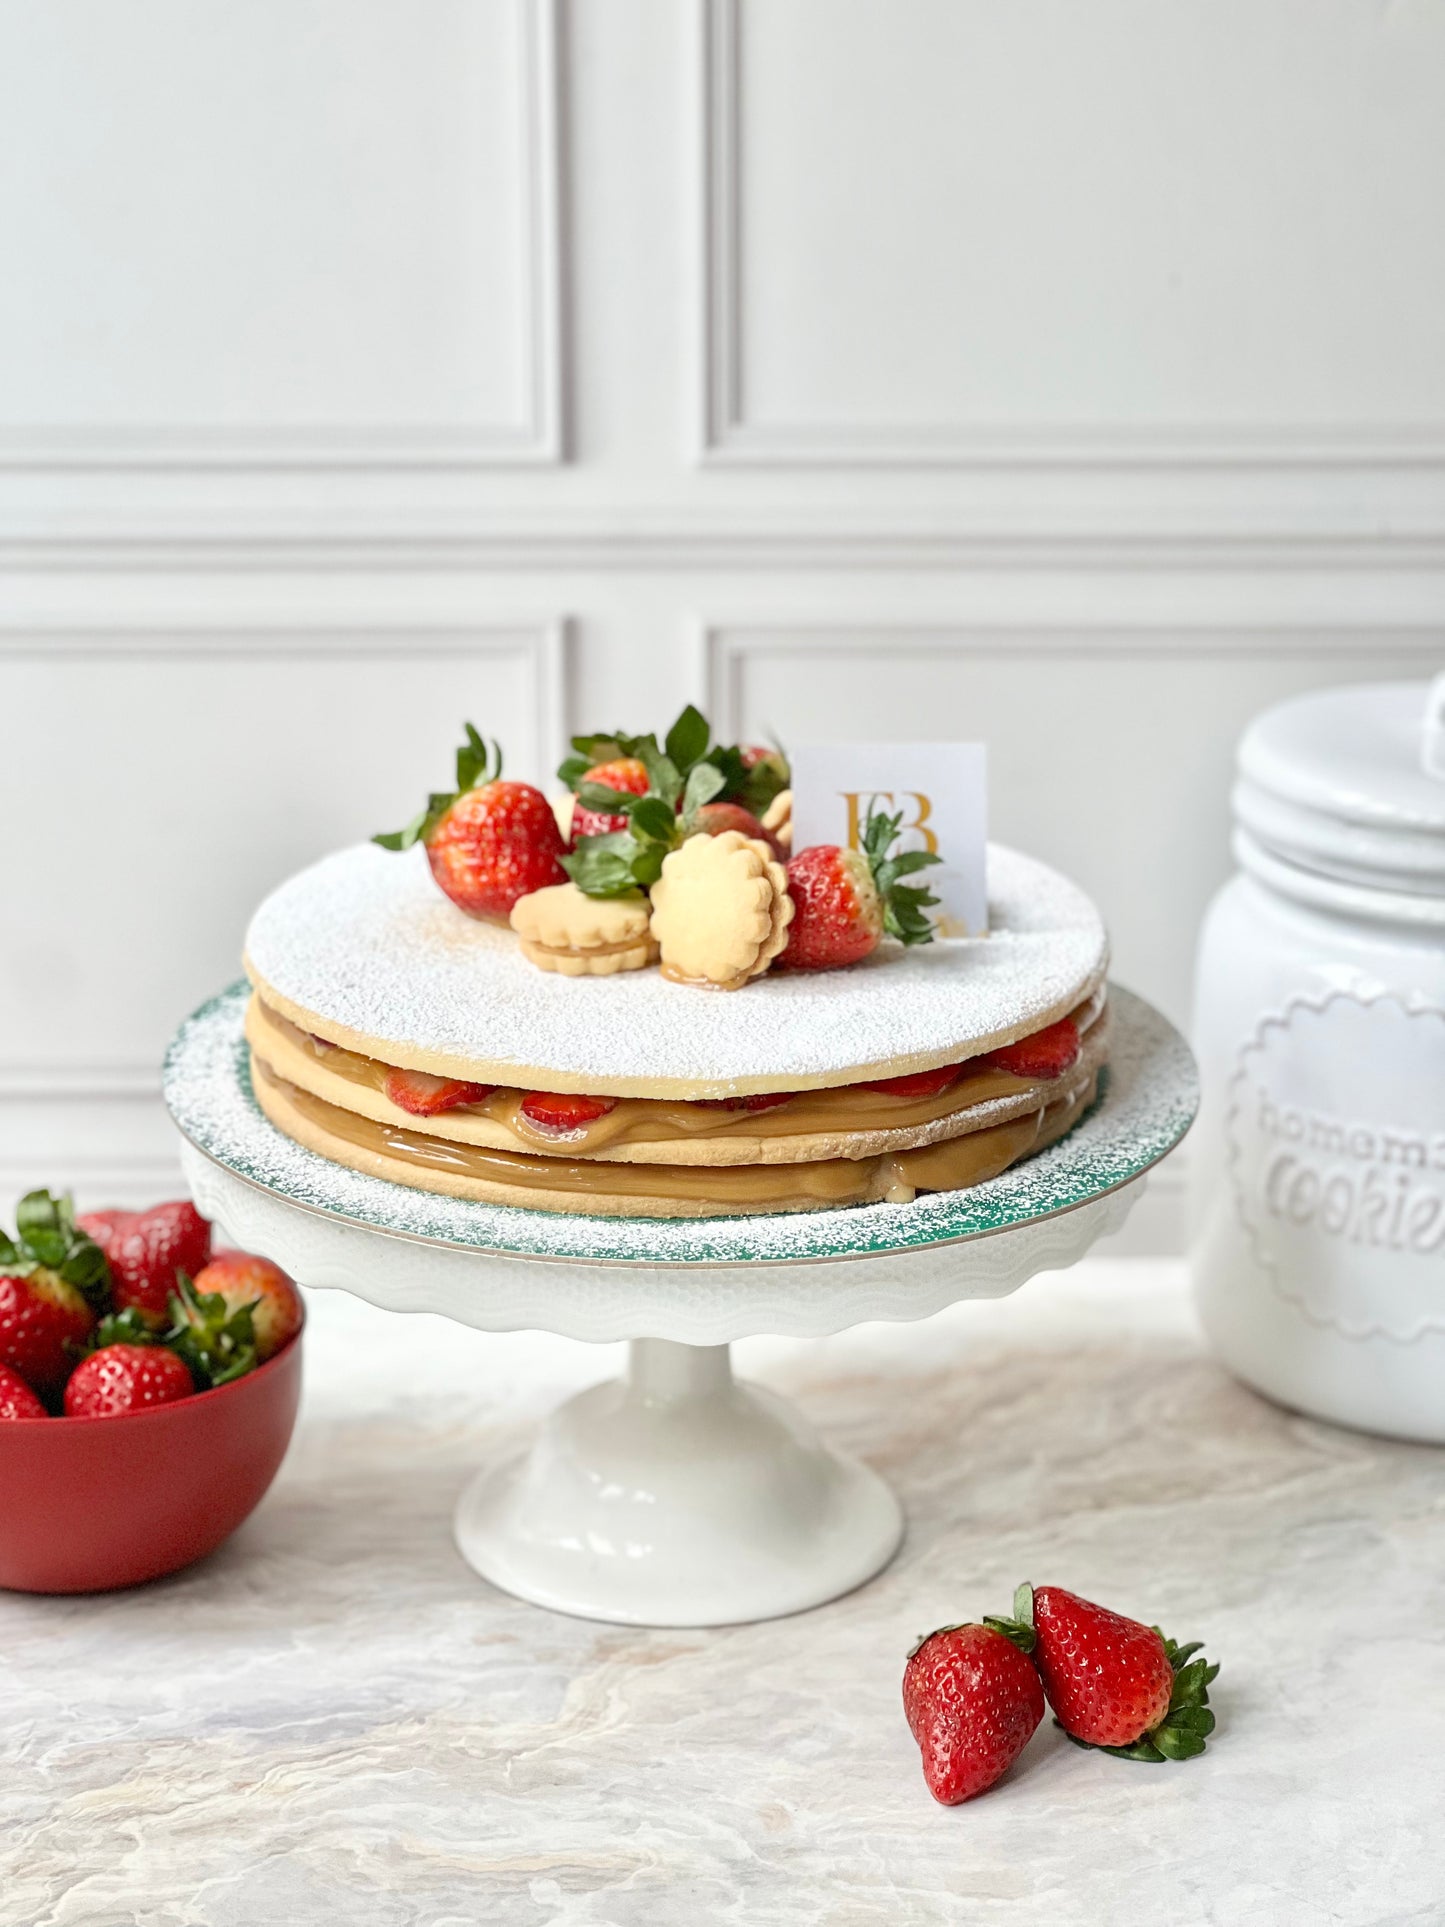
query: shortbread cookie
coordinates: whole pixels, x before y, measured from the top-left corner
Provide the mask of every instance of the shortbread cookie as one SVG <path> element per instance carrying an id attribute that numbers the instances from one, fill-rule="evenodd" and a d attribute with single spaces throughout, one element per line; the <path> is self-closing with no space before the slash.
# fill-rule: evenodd
<path id="1" fill-rule="evenodd" d="M 606 976 L 642 968 L 656 959 L 658 947 L 649 932 L 649 905 L 642 895 L 603 899 L 588 897 L 572 882 L 546 887 L 517 900 L 509 919 L 519 938 L 524 955 L 541 969 L 572 976 Z"/>
<path id="2" fill-rule="evenodd" d="M 763 827 L 773 836 L 779 848 L 790 853 L 792 848 L 792 789 L 784 789 L 774 798 L 761 819 Z"/>
<path id="3" fill-rule="evenodd" d="M 764 843 L 732 830 L 717 836 L 695 835 L 666 857 L 652 893 L 651 932 L 659 947 L 664 974 L 675 981 L 732 990 L 764 972 L 784 947 L 794 907 L 786 886 L 786 872 Z"/>

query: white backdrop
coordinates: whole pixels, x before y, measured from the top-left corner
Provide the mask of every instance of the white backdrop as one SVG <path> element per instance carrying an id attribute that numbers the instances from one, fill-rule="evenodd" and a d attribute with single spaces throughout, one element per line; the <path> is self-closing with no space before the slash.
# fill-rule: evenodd
<path id="1" fill-rule="evenodd" d="M 987 738 L 996 832 L 1072 870 L 1100 899 L 1115 931 L 1118 974 L 1185 1018 L 1194 926 L 1225 867 L 1231 741 L 1259 705 L 1320 681 L 1429 671 L 1445 661 L 1445 219 L 1445 0 L 605 0 L 0 0 L 0 1187 L 70 1181 L 88 1203 L 152 1195 L 175 1180 L 155 1067 L 176 1019 L 234 974 L 246 911 L 270 883 L 323 849 L 403 820 L 444 773 L 462 716 L 505 738 L 519 772 L 545 773 L 570 727 L 663 721 L 692 697 L 730 734 Z M 1141 1236 L 1174 1236 L 1170 1183 Z"/>

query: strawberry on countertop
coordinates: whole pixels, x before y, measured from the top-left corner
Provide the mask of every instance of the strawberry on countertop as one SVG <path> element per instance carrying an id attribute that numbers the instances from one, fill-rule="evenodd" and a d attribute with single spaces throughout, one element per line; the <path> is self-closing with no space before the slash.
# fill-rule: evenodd
<path id="1" fill-rule="evenodd" d="M 1035 1631 L 1034 1658 L 1049 1702 L 1065 1732 L 1078 1743 L 1142 1761 L 1184 1760 L 1203 1752 L 1216 1721 L 1208 1705 L 1208 1688 L 1220 1668 L 1197 1657 L 1199 1642 L 1180 1647 L 1152 1627 L 1127 1618 L 1056 1586 L 1023 1586 L 1016 1591 L 1013 1621 L 992 1623 Z"/>
<path id="2" fill-rule="evenodd" d="M 965 1624 L 942 1628 L 920 1640 L 909 1655 L 903 1681 L 903 1703 L 908 1724 L 920 1748 L 925 1780 L 934 1798 L 944 1805 L 958 1805 L 991 1787 L 1015 1761 L 1044 1716 L 1044 1693 L 1027 1649 L 1033 1637 L 1026 1629 L 1006 1632 L 991 1624 Z"/>
<path id="3" fill-rule="evenodd" d="M 73 1351 L 88 1339 L 110 1279 L 104 1252 L 96 1242 L 77 1227 L 70 1198 L 54 1198 L 47 1190 L 30 1192 L 17 1207 L 17 1237 L 12 1239 L 0 1233 L 0 1363 L 10 1367 L 42 1398 L 58 1395 L 73 1364 Z"/>
<path id="4" fill-rule="evenodd" d="M 466 740 L 456 754 L 456 791 L 432 794 L 425 808 L 402 831 L 374 836 L 372 840 L 387 850 L 402 851 L 421 841 L 438 887 L 463 911 L 475 917 L 505 920 L 518 899 L 538 889 L 567 881 L 559 861 L 566 847 L 551 805 L 541 791 L 528 784 L 501 780 L 501 752 L 494 742 L 490 753 L 471 723 L 466 724 Z"/>
<path id="5" fill-rule="evenodd" d="M 941 859 L 924 850 L 889 855 L 899 835 L 902 817 L 874 811 L 866 818 L 859 851 L 821 844 L 797 852 L 787 864 L 788 888 L 796 909 L 778 968 L 796 970 L 832 969 L 856 962 L 872 954 L 886 933 L 909 945 L 932 941 L 932 926 L 923 911 L 938 900 L 924 888 L 904 883 L 902 879 Z"/>
<path id="6" fill-rule="evenodd" d="M 110 1265 L 112 1304 L 117 1312 L 133 1307 L 156 1326 L 165 1323 L 179 1271 L 193 1275 L 207 1263 L 211 1254 L 211 1227 L 189 1200 L 175 1200 L 141 1211 L 107 1210 L 85 1213 L 76 1218 L 77 1225 L 100 1245 Z"/>
<path id="7" fill-rule="evenodd" d="M 89 1354 L 74 1370 L 65 1389 L 64 1411 L 67 1418 L 115 1417 L 189 1397 L 196 1390 L 189 1369 L 179 1356 L 162 1346 L 146 1343 L 113 1342 Z"/>

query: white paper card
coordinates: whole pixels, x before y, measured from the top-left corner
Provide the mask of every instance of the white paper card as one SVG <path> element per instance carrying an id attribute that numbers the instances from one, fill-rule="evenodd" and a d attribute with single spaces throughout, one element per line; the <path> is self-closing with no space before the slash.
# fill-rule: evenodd
<path id="1" fill-rule="evenodd" d="M 933 915 L 939 937 L 979 936 L 987 931 L 986 847 L 987 843 L 986 749 L 981 743 L 803 745 L 790 750 L 793 791 L 793 852 L 817 843 L 856 848 L 871 807 L 903 816 L 899 849 L 929 849 L 942 860 L 906 880 L 927 886 L 941 900 Z"/>

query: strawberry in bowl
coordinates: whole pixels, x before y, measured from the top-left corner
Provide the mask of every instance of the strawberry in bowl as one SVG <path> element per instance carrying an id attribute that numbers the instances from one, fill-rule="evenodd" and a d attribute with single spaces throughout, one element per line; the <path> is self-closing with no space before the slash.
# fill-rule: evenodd
<path id="1" fill-rule="evenodd" d="M 189 1200 L 166 1202 L 144 1211 L 106 1210 L 78 1215 L 75 1224 L 102 1248 L 110 1269 L 112 1305 L 117 1312 L 134 1307 L 156 1326 L 166 1324 L 179 1270 L 194 1275 L 209 1262 L 211 1254 L 211 1228 Z"/>
<path id="2" fill-rule="evenodd" d="M 101 1239 L 88 1235 L 66 1200 L 38 1191 L 20 1204 L 16 1236 L 0 1246 L 0 1391 L 0 1588 L 66 1594 L 127 1586 L 177 1570 L 216 1549 L 256 1507 L 276 1474 L 292 1434 L 300 1395 L 302 1303 L 293 1281 L 267 1260 L 234 1251 L 210 1257 L 210 1228 L 188 1204 L 166 1204 L 151 1213 L 99 1212 L 86 1215 Z M 203 1260 L 193 1281 L 177 1259 Z M 101 1241 L 119 1253 L 112 1266 Z"/>
<path id="3" fill-rule="evenodd" d="M 41 1399 L 58 1396 L 74 1363 L 77 1348 L 86 1342 L 106 1301 L 110 1273 L 103 1253 L 91 1238 L 78 1228 L 68 1199 L 56 1199 L 42 1191 L 29 1194 L 18 1206 L 15 1238 L 0 1233 L 0 1364 L 19 1376 Z"/>

